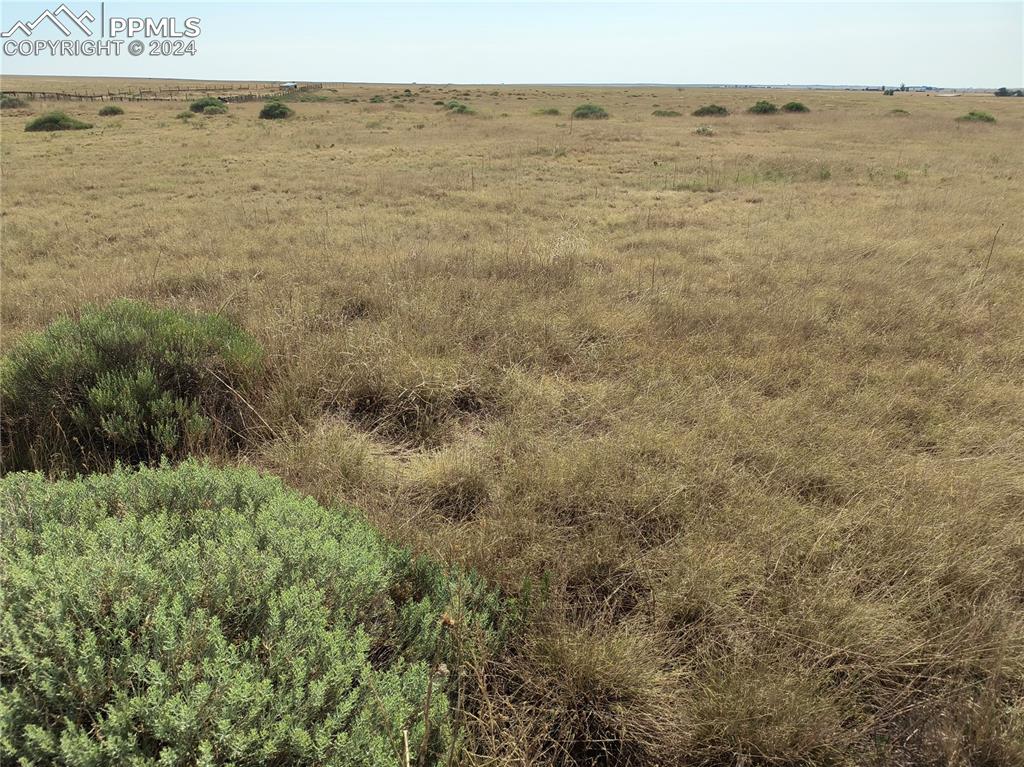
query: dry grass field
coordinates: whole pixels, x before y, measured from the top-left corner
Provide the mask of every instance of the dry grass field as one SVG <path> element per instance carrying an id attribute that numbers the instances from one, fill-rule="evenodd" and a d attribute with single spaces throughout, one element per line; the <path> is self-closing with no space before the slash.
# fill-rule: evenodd
<path id="1" fill-rule="evenodd" d="M 339 85 L 318 92 L 327 100 L 295 103 L 291 120 L 258 121 L 259 104 L 232 105 L 227 115 L 179 120 L 182 103 L 126 103 L 123 117 L 97 118 L 98 104 L 63 102 L 58 107 L 96 126 L 91 131 L 24 133 L 25 121 L 55 105 L 38 103 L 2 116 L 2 347 L 62 314 L 120 296 L 227 315 L 256 335 L 271 355 L 272 371 L 249 402 L 263 427 L 241 454 L 213 458 L 259 466 L 325 503 L 357 506 L 396 542 L 478 571 L 511 596 L 528 597 L 529 621 L 506 654 L 478 664 L 466 716 L 467 762 L 486 764 L 1014 766 L 1024 759 L 1024 99 L 863 92 Z M 809 114 L 751 115 L 745 109 L 761 98 L 806 103 Z M 571 110 L 588 101 L 609 110 L 607 120 L 569 121 Z M 725 118 L 692 118 L 693 109 L 714 101 L 733 112 Z M 995 124 L 961 123 L 954 118 L 976 108 L 996 115 Z M 434 101 L 465 102 L 474 114 L 450 114 Z"/>

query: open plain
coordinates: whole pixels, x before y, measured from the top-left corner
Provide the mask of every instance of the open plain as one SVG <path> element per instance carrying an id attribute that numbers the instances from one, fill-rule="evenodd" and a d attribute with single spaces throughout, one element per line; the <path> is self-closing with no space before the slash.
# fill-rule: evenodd
<path id="1" fill-rule="evenodd" d="M 323 503 L 359 508 L 391 541 L 480 574 L 526 608 L 522 627 L 503 653 L 475 661 L 462 712 L 466 764 L 1024 765 L 1024 99 L 844 91 L 329 84 L 289 101 L 296 114 L 287 120 L 258 120 L 259 103 L 230 104 L 227 114 L 178 119 L 187 102 L 125 102 L 121 116 L 98 117 L 99 102 L 33 102 L 2 115 L 2 348 L 63 314 L 118 297 L 230 317 L 255 336 L 269 353 L 270 371 L 246 401 L 258 424 L 240 451 L 211 454 L 213 462 L 255 465 Z M 95 126 L 88 130 L 30 134 L 24 123 L 55 107 Z M 804 102 L 809 114 L 746 114 L 759 99 Z M 607 120 L 569 120 L 584 102 L 607 109 Z M 693 117 L 692 111 L 711 102 L 727 107 L 727 117 Z M 957 122 L 970 110 L 990 111 L 996 123 Z M 30 89 L 5 77 L 3 90 Z"/>

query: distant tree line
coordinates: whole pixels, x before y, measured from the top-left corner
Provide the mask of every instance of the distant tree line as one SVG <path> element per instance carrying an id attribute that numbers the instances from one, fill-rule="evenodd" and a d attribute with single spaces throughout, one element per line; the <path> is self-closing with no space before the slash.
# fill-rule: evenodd
<path id="1" fill-rule="evenodd" d="M 994 92 L 994 96 L 1001 97 L 1024 97 L 1024 90 L 1021 89 L 1011 90 L 1005 87 L 1001 87 Z"/>

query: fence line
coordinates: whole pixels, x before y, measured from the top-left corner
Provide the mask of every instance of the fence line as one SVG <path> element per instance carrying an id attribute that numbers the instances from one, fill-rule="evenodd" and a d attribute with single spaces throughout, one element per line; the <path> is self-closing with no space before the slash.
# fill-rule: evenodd
<path id="1" fill-rule="evenodd" d="M 100 93 L 74 93 L 50 91 L 30 91 L 4 90 L 4 95 L 32 100 L 81 101 L 186 101 L 206 96 L 214 96 L 230 103 L 236 103 L 261 100 L 268 97 L 283 95 L 288 93 L 323 89 L 323 83 L 311 83 L 291 89 L 262 89 L 252 86 L 231 88 L 227 90 L 234 91 L 245 90 L 245 93 L 230 93 L 219 95 L 217 89 L 191 88 L 167 88 L 152 90 L 125 91 Z"/>

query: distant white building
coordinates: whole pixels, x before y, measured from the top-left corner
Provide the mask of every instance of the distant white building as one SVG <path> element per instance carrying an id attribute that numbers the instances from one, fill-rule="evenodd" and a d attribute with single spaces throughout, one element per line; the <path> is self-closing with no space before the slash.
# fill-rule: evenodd
<path id="1" fill-rule="evenodd" d="M 298 87 L 298 83 L 294 82 L 284 82 L 280 84 L 281 88 L 289 90 L 294 89 Z"/>

